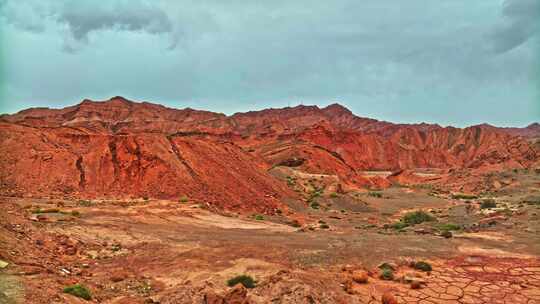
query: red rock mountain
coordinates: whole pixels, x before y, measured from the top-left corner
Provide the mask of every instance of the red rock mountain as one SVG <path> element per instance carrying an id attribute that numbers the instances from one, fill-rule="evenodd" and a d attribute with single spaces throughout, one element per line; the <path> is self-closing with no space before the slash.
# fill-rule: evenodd
<path id="1" fill-rule="evenodd" d="M 0 116 L 0 193 L 5 195 L 100 197 L 151 197 L 178 198 L 183 195 L 219 206 L 270 211 L 280 206 L 280 199 L 296 196 L 283 182 L 273 177 L 267 170 L 276 165 L 292 166 L 307 172 L 337 175 L 344 184 L 360 187 L 375 183 L 380 185 L 389 182 L 367 178 L 360 173 L 364 170 L 395 170 L 421 168 L 470 168 L 490 170 L 533 167 L 539 165 L 540 151 L 524 137 L 527 132 L 516 129 L 508 130 L 485 125 L 469 127 L 464 129 L 425 124 L 396 124 L 358 117 L 342 106 L 335 104 L 321 109 L 315 106 L 304 106 L 239 113 L 229 116 L 212 112 L 187 109 L 172 109 L 157 104 L 132 102 L 121 97 L 116 97 L 104 102 L 85 100 L 80 104 L 62 109 L 33 108 L 15 114 Z"/>

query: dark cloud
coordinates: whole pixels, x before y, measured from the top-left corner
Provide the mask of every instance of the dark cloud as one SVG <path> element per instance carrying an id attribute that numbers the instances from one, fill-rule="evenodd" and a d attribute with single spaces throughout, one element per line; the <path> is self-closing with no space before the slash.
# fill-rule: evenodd
<path id="1" fill-rule="evenodd" d="M 145 2 L 135 1 L 128 1 L 114 2 L 103 5 L 97 5 L 79 1 L 70 1 L 65 4 L 61 12 L 59 12 L 58 21 L 67 24 L 74 38 L 80 41 L 86 41 L 91 32 L 103 30 L 128 31 L 136 31 L 154 34 L 170 33 L 173 28 L 171 22 L 168 17 L 160 8 L 151 5 Z"/>
<path id="2" fill-rule="evenodd" d="M 44 31 L 48 21 L 58 25 L 67 27 L 70 37 L 64 37 L 64 45 L 62 49 L 70 54 L 77 51 L 80 43 L 88 43 L 88 38 L 91 33 L 108 30 L 122 32 L 138 32 L 154 35 L 169 34 L 172 46 L 176 45 L 178 38 L 173 34 L 174 28 L 172 22 L 164 11 L 153 2 L 134 0 L 129 1 L 125 0 L 103 1 L 98 2 L 83 0 L 68 0 L 51 2 L 47 1 L 28 0 L 24 2 L 16 0 L 1 0 L 0 5 L 0 15 L 10 24 L 25 31 L 39 33 Z"/>
<path id="3" fill-rule="evenodd" d="M 498 53 L 503 53 L 511 50 L 523 44 L 539 32 L 540 22 L 540 0 L 507 0 L 503 3 L 502 14 L 505 19 L 505 23 L 497 28 L 494 33 L 494 51 Z"/>

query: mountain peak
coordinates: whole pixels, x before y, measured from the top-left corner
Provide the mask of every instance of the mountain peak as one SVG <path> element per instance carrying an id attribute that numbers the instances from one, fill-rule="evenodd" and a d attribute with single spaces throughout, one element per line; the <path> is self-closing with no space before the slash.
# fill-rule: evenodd
<path id="1" fill-rule="evenodd" d="M 352 115 L 352 113 L 349 109 L 338 103 L 333 103 L 322 109 L 324 112 L 335 115 L 343 115 L 345 114 Z"/>

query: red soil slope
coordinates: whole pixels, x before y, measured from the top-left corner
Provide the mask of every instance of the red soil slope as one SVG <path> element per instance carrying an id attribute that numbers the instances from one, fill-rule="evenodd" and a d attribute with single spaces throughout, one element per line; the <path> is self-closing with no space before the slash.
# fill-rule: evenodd
<path id="1" fill-rule="evenodd" d="M 242 208 L 270 212 L 280 206 L 279 199 L 295 196 L 284 184 L 266 172 L 274 165 L 285 164 L 312 173 L 336 174 L 345 183 L 360 186 L 388 183 L 379 178 L 371 180 L 361 176 L 361 170 L 393 170 L 425 167 L 446 169 L 453 168 L 473 168 L 483 170 L 530 167 L 538 164 L 540 152 L 524 138 L 490 126 L 476 126 L 463 129 L 424 124 L 404 125 L 357 117 L 341 105 L 332 105 L 321 109 L 312 105 L 235 114 L 231 116 L 189 109 L 170 109 L 157 104 L 132 102 L 120 97 L 116 97 L 104 102 L 84 101 L 80 104 L 62 109 L 29 109 L 13 115 L 0 115 L 0 194 L 11 195 L 98 197 L 145 197 L 178 198 L 184 196 L 224 207 Z"/>

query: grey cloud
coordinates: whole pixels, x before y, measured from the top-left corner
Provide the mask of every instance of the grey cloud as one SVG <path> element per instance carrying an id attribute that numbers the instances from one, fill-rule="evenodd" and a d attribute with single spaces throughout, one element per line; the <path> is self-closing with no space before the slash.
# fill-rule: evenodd
<path id="1" fill-rule="evenodd" d="M 505 19 L 505 23 L 497 28 L 494 33 L 494 43 L 493 48 L 496 53 L 503 53 L 511 50 L 523 44 L 539 32 L 540 20 L 540 0 L 506 0 L 503 5 L 502 14 Z"/>
<path id="2" fill-rule="evenodd" d="M 25 31 L 39 33 L 44 31 L 45 27 L 45 19 L 47 18 L 49 13 L 44 9 L 45 5 L 38 2 L 29 1 L 27 2 L 18 2 L 14 1 L 4 0 L 0 2 L 0 17 L 4 18 L 7 23 Z"/>
<path id="3" fill-rule="evenodd" d="M 163 9 L 154 2 L 139 0 L 128 1 L 124 0 L 106 1 L 99 2 L 82 0 L 70 0 L 51 2 L 45 1 L 29 0 L 24 2 L 13 0 L 2 0 L 0 4 L 0 16 L 4 18 L 7 23 L 25 31 L 40 33 L 44 31 L 48 22 L 65 27 L 69 36 L 64 38 L 63 50 L 69 53 L 73 53 L 80 49 L 81 43 L 86 44 L 91 33 L 105 30 L 147 33 L 153 35 L 166 34 L 170 36 L 171 49 L 175 46 L 179 38 L 170 19 Z"/>
<path id="4" fill-rule="evenodd" d="M 82 5 L 80 1 L 69 1 L 63 8 L 58 17 L 58 21 L 67 24 L 74 38 L 80 41 L 86 41 L 91 32 L 110 29 L 120 31 L 137 31 L 155 34 L 170 33 L 173 28 L 171 22 L 166 14 L 159 8 L 144 2 L 135 1 L 126 2 L 124 1 L 102 6 L 98 6 L 90 4 Z"/>

